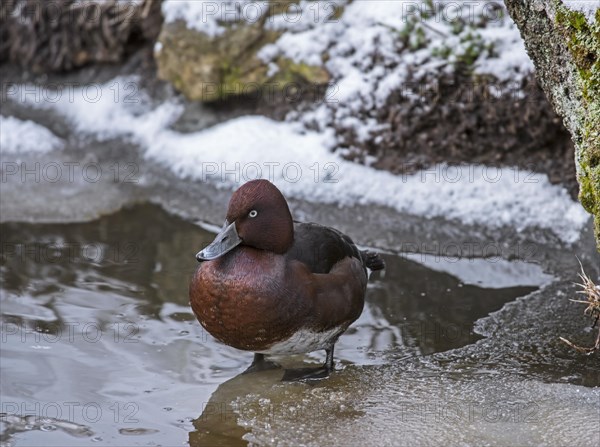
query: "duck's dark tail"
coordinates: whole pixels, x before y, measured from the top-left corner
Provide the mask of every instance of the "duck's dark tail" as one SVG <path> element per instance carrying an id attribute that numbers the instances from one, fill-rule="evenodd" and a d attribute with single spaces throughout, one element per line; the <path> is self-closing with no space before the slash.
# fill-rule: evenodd
<path id="1" fill-rule="evenodd" d="M 366 250 L 361 252 L 362 257 L 364 265 L 368 268 L 373 271 L 382 270 L 385 268 L 385 263 L 381 256 L 377 253 Z"/>

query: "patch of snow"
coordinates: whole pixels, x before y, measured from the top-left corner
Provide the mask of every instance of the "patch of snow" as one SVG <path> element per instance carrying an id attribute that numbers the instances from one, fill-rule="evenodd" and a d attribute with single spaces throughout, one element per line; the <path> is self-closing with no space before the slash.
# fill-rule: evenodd
<path id="1" fill-rule="evenodd" d="M 580 11 L 585 15 L 587 20 L 591 23 L 595 23 L 595 15 L 597 10 L 600 9 L 600 0 L 562 0 L 562 3 L 570 9 L 576 11 Z"/>
<path id="2" fill-rule="evenodd" d="M 502 26 L 489 26 L 478 31 L 485 41 L 494 45 L 495 57 L 479 58 L 476 64 L 475 72 L 479 74 L 489 74 L 494 76 L 497 80 L 506 82 L 513 81 L 519 81 L 534 71 L 534 66 L 526 51 L 524 44 L 517 27 L 512 21 L 508 21 Z"/>
<path id="3" fill-rule="evenodd" d="M 23 103 L 35 108 L 55 110 L 68 119 L 76 131 L 85 134 L 92 134 L 102 141 L 118 137 L 133 138 L 137 140 L 139 135 L 146 135 L 148 139 L 152 139 L 154 134 L 161 131 L 174 122 L 182 111 L 182 107 L 173 102 L 166 102 L 155 108 L 149 107 L 150 99 L 146 92 L 138 89 L 138 79 L 134 77 L 118 77 L 104 84 L 94 84 L 95 89 L 74 88 L 66 94 L 63 90 L 50 93 L 50 89 L 43 95 L 33 95 L 27 92 L 40 91 L 34 87 L 29 85 L 20 86 L 11 91 L 10 99 Z M 51 101 L 39 100 L 42 96 L 46 96 L 57 99 Z"/>
<path id="4" fill-rule="evenodd" d="M 78 132 L 96 135 L 100 139 L 125 137 L 140 145 L 146 157 L 166 166 L 183 178 L 212 183 L 230 190 L 253 178 L 266 178 L 274 182 L 286 196 L 310 201 L 349 206 L 359 203 L 386 206 L 408 214 L 459 220 L 466 224 L 476 224 L 494 228 L 510 226 L 519 230 L 534 227 L 551 230 L 567 243 L 575 242 L 589 216 L 577 202 L 573 201 L 563 187 L 551 184 L 546 175 L 515 169 L 473 165 L 453 166 L 439 165 L 412 175 L 396 175 L 345 160 L 339 153 L 331 153 L 336 142 L 333 130 L 315 131 L 307 130 L 301 123 L 279 122 L 260 116 L 239 117 L 202 131 L 182 134 L 168 128 L 182 114 L 182 106 L 172 101 L 153 107 L 146 100 L 134 105 L 115 101 L 112 97 L 93 103 L 84 100 L 84 96 L 75 91 L 71 98 L 63 97 L 55 103 L 42 103 L 43 107 L 54 109 L 66 117 Z M 32 107 L 41 103 L 31 102 Z M 18 99 L 28 95 L 16 95 Z"/>
<path id="5" fill-rule="evenodd" d="M 384 106 L 393 91 L 412 92 L 411 98 L 418 100 L 421 91 L 411 91 L 416 83 L 421 84 L 421 88 L 441 71 L 451 72 L 455 63 L 463 59 L 475 57 L 474 66 L 475 73 L 492 75 L 501 82 L 514 81 L 516 86 L 534 70 L 516 26 L 501 3 L 439 0 L 432 3 L 433 9 L 424 2 L 401 0 L 394 1 L 380 0 L 347 2 L 339 0 L 335 5 L 344 6 L 344 13 L 338 18 L 315 16 L 309 6 L 302 2 L 303 12 L 301 20 L 292 21 L 276 16 L 271 27 L 286 31 L 277 41 L 264 47 L 258 55 L 266 64 L 281 56 L 311 65 L 324 65 L 333 78 L 326 96 L 335 100 L 321 104 L 301 118 L 305 123 L 322 129 L 329 127 L 348 129 L 356 133 L 359 140 L 365 140 L 381 128 L 368 116 L 371 111 Z M 309 2 L 325 8 L 330 2 Z M 328 54 L 327 62 L 323 62 L 323 54 Z"/>
<path id="6" fill-rule="evenodd" d="M 13 117 L 8 117 L 0 116 L 0 152 L 7 153 L 34 152 L 43 153 L 62 148 L 64 144 L 62 140 L 46 128 L 29 120 L 24 121 Z"/>
<path id="7" fill-rule="evenodd" d="M 189 0 L 185 1 L 177 0 L 165 0 L 162 5 L 162 12 L 166 23 L 182 20 L 186 22 L 187 27 L 201 32 L 213 37 L 223 34 L 226 29 L 223 23 L 243 21 L 249 23 L 256 23 L 269 9 L 269 2 L 265 0 L 261 1 L 251 0 Z"/>

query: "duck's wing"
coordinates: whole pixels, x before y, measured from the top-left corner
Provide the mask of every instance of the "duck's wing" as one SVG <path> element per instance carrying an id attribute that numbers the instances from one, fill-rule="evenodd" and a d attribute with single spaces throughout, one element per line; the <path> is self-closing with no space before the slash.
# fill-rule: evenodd
<path id="1" fill-rule="evenodd" d="M 312 273 L 329 273 L 334 265 L 345 258 L 351 257 L 358 259 L 365 269 L 378 270 L 384 268 L 384 263 L 378 254 L 359 250 L 351 238 L 337 230 L 332 228 L 313 223 L 294 222 L 294 244 L 286 254 L 287 259 L 303 262 L 309 268 Z"/>

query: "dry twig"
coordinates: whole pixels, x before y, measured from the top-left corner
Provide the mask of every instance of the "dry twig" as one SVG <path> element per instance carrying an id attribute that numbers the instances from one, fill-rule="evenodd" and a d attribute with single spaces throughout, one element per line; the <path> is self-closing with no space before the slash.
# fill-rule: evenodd
<path id="1" fill-rule="evenodd" d="M 596 327 L 600 317 L 600 286 L 598 286 L 588 277 L 580 263 L 581 268 L 581 272 L 579 275 L 583 283 L 575 283 L 583 289 L 577 292 L 578 293 L 587 296 L 587 300 L 577 300 L 571 299 L 570 301 L 579 303 L 588 304 L 587 308 L 584 310 L 584 314 L 588 315 L 594 319 L 592 326 L 592 328 Z M 571 347 L 587 355 L 594 353 L 600 349 L 600 325 L 598 326 L 598 334 L 594 346 L 588 348 L 579 346 L 562 337 L 559 339 Z"/>

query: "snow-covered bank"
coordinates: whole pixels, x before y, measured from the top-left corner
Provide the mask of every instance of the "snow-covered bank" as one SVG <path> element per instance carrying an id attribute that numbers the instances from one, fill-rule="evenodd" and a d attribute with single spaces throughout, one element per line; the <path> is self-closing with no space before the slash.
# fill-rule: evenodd
<path id="1" fill-rule="evenodd" d="M 182 178 L 211 183 L 231 190 L 247 180 L 260 177 L 274 181 L 287 196 L 310 201 L 349 206 L 356 204 L 372 204 L 390 207 L 398 211 L 419 216 L 455 219 L 467 224 L 476 224 L 491 228 L 510 226 L 519 230 L 538 228 L 551 230 L 566 243 L 575 242 L 588 218 L 581 206 L 570 198 L 564 188 L 550 184 L 546 175 L 515 169 L 476 165 L 447 166 L 439 165 L 412 175 L 396 175 L 345 160 L 337 153 L 333 153 L 335 140 L 330 132 L 308 131 L 300 123 L 278 122 L 261 116 L 245 116 L 228 121 L 202 131 L 185 134 L 173 131 L 169 126 L 182 114 L 182 107 L 174 100 L 154 106 L 145 92 L 140 92 L 136 101 L 115 100 L 113 95 L 101 95 L 94 103 L 86 99 L 86 95 L 76 89 L 73 95 L 54 95 L 60 99 L 52 103 L 32 100 L 30 95 L 22 95 L 15 88 L 12 99 L 33 107 L 53 110 L 64 116 L 75 131 L 101 139 L 122 138 L 138 144 L 146 157 L 170 169 Z M 115 82 L 125 86 L 132 79 L 118 79 L 98 87 L 106 93 Z M 23 86 L 24 91 L 31 91 L 31 86 Z"/>
<path id="2" fill-rule="evenodd" d="M 168 81 L 189 100 L 209 102 L 232 99 L 243 92 L 259 102 L 253 113 L 301 123 L 308 129 L 330 133 L 335 140 L 335 149 L 352 161 L 372 160 L 373 166 L 396 173 L 406 172 L 401 163 L 410 162 L 416 167 L 409 172 L 441 163 L 496 162 L 504 166 L 516 166 L 548 174 L 552 183 L 562 183 L 575 198 L 577 191 L 572 141 L 535 81 L 532 64 L 518 30 L 501 1 L 399 0 L 356 0 L 271 2 L 222 0 L 214 2 L 167 0 L 162 5 L 165 22 L 155 53 L 159 78 Z"/>

